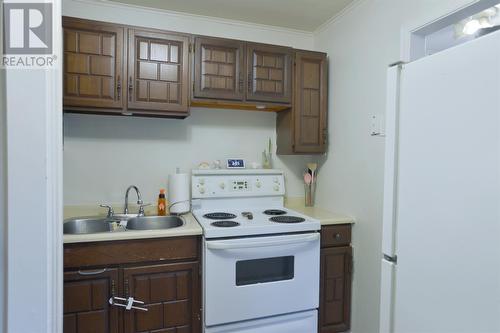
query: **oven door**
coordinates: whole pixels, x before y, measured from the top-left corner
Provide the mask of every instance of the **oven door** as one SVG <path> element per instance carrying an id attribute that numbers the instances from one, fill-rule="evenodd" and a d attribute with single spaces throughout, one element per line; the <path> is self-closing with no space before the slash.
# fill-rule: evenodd
<path id="1" fill-rule="evenodd" d="M 318 307 L 319 295 L 320 233 L 299 234 L 204 241 L 204 283 L 205 325 L 210 326 L 313 309 Z"/>

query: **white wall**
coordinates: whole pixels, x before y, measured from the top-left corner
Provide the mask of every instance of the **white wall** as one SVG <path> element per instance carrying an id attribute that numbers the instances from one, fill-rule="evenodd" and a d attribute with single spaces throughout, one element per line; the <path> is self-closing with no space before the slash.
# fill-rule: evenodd
<path id="1" fill-rule="evenodd" d="M 402 28 L 415 28 L 469 3 L 471 0 L 364 0 L 358 2 L 346 13 L 317 32 L 315 36 L 315 45 L 317 49 L 328 52 L 330 59 L 329 123 L 330 143 L 328 158 L 324 160 L 320 172 L 320 181 L 317 195 L 318 205 L 355 216 L 357 220 L 353 232 L 354 256 L 355 263 L 354 272 L 352 333 L 370 333 L 378 331 L 379 298 L 382 216 L 384 139 L 370 136 L 370 114 L 385 114 L 385 98 L 386 70 L 388 65 L 400 59 L 400 33 Z"/>
<path id="2" fill-rule="evenodd" d="M 275 141 L 275 113 L 193 108 L 191 116 L 183 120 L 173 119 L 157 119 L 66 114 L 64 122 L 64 183 L 65 205 L 108 203 L 121 203 L 124 198 L 125 189 L 131 184 L 137 185 L 142 192 L 145 201 L 155 203 L 160 187 L 166 188 L 168 174 L 175 173 L 176 167 L 180 167 L 182 172 L 188 172 L 202 161 L 210 161 L 232 157 L 243 157 L 248 162 L 261 160 L 261 153 L 266 148 L 269 136 Z M 285 170 L 287 177 L 287 190 L 289 195 L 300 196 L 304 190 L 299 180 L 305 157 L 274 157 L 274 166 Z"/>
<path id="3" fill-rule="evenodd" d="M 248 162 L 261 160 L 261 154 L 267 145 L 267 139 L 271 137 L 275 149 L 275 117 L 274 113 L 192 108 L 192 115 L 184 120 L 93 116 L 87 115 L 65 115 L 64 180 L 65 205 L 108 203 L 122 203 L 127 185 L 136 184 L 142 190 L 145 201 L 154 202 L 161 187 L 165 187 L 168 174 L 174 173 L 176 167 L 188 172 L 200 162 L 233 157 L 244 157 Z M 63 15 L 161 29 L 253 41 L 311 49 L 313 45 L 313 35 L 309 33 L 232 21 L 169 12 L 115 4 L 104 1 L 85 1 L 63 0 Z M 308 157 L 293 157 L 274 157 L 274 166 L 285 170 L 287 177 L 287 195 L 292 196 L 303 196 L 302 169 Z"/>

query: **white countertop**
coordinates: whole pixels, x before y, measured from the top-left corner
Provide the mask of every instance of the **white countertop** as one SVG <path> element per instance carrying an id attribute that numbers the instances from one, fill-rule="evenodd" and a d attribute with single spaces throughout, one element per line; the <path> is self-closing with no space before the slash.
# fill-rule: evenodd
<path id="1" fill-rule="evenodd" d="M 186 223 L 181 227 L 161 230 L 123 231 L 118 231 L 92 234 L 70 235 L 64 235 L 63 239 L 65 243 L 77 243 L 136 239 L 159 238 L 203 235 L 203 229 L 191 213 L 181 215 Z M 351 224 L 356 223 L 353 217 L 333 212 L 317 207 L 305 207 L 303 198 L 286 198 L 285 207 L 296 211 L 300 213 L 318 220 L 324 225 Z M 83 216 L 105 216 L 106 210 L 97 206 L 80 205 L 76 206 L 64 206 L 64 218 L 78 217 Z M 146 215 L 155 215 L 154 208 L 149 207 L 146 211 Z M 130 210 L 134 212 L 137 208 L 131 205 Z M 120 211 L 118 207 L 114 211 Z"/>
<path id="2" fill-rule="evenodd" d="M 300 213 L 320 221 L 322 226 L 323 225 L 352 224 L 354 224 L 355 220 L 353 217 L 333 212 L 317 207 L 306 207 L 304 202 L 304 198 L 287 198 L 285 203 L 285 207 L 296 211 Z"/>
<path id="3" fill-rule="evenodd" d="M 71 235 L 67 234 L 63 236 L 64 244 L 72 243 L 95 242 L 104 241 L 125 240 L 136 239 L 159 238 L 175 237 L 201 235 L 204 231 L 190 212 L 181 216 L 185 222 L 183 226 L 175 228 L 161 230 L 119 231 L 99 233 L 89 234 Z M 81 216 L 104 216 L 105 210 L 98 207 L 84 206 L 66 206 L 64 209 L 64 217 L 67 218 Z M 148 213 L 146 209 L 146 215 L 154 215 L 154 213 Z M 131 207 L 131 211 L 135 209 Z"/>

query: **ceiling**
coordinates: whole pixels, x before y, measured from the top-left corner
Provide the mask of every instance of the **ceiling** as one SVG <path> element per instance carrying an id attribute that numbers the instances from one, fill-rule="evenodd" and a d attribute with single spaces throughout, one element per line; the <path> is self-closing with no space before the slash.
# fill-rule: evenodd
<path id="1" fill-rule="evenodd" d="M 275 26 L 312 32 L 334 16 L 340 12 L 354 0 L 111 0 L 113 1 L 132 5 L 136 5 L 192 14 L 222 18 Z"/>

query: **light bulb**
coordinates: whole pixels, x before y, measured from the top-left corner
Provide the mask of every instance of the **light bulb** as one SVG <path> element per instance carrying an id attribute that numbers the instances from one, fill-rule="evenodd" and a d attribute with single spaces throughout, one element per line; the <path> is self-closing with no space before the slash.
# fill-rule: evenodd
<path id="1" fill-rule="evenodd" d="M 475 19 L 473 19 L 466 23 L 463 30 L 464 34 L 468 35 L 472 35 L 476 33 L 478 30 L 482 28 L 480 23 L 479 20 Z"/>
<path id="2" fill-rule="evenodd" d="M 479 20 L 479 21 L 481 28 L 489 28 L 493 27 L 493 23 L 492 25 L 489 19 L 490 18 L 484 17 Z"/>

